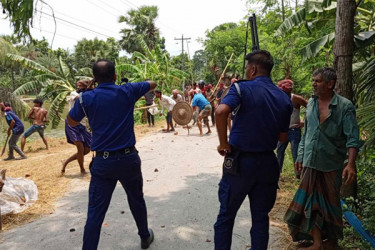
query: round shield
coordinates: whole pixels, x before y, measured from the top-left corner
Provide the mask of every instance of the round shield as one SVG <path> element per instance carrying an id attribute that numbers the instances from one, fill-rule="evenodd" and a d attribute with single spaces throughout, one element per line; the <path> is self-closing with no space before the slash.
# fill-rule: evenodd
<path id="1" fill-rule="evenodd" d="M 147 110 L 151 113 L 149 114 L 155 115 L 159 113 L 159 111 L 157 107 L 151 107 L 153 108 L 150 108 Z"/>
<path id="2" fill-rule="evenodd" d="M 182 125 L 187 125 L 192 119 L 193 115 L 193 111 L 191 106 L 186 102 L 179 102 L 177 103 L 176 103 L 172 111 L 172 115 L 173 119 L 177 124 Z"/>

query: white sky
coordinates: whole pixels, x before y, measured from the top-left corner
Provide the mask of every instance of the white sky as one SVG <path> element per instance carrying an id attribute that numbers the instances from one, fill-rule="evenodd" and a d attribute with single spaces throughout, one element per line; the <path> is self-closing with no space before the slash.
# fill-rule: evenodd
<path id="1" fill-rule="evenodd" d="M 83 38 L 92 39 L 96 37 L 105 41 L 107 37 L 113 37 L 118 41 L 121 36 L 119 32 L 126 25 L 118 23 L 118 16 L 126 14 L 128 10 L 136 8 L 143 5 L 156 5 L 159 9 L 159 15 L 156 24 L 160 31 L 162 36 L 166 37 L 166 49 L 173 55 L 177 55 L 181 53 L 181 41 L 175 41 L 174 38 L 181 38 L 182 34 L 187 38 L 191 38 L 187 47 L 184 42 L 184 50 L 189 49 L 190 58 L 193 56 L 195 51 L 201 49 L 202 45 L 196 39 L 205 37 L 205 31 L 210 30 L 216 26 L 228 22 L 235 22 L 237 23 L 247 16 L 246 0 L 184 0 L 96 0 L 45 0 L 51 5 L 55 12 L 57 27 L 56 35 L 53 44 L 53 49 L 61 48 L 68 49 L 72 52 L 76 43 Z M 43 12 L 36 12 L 34 19 L 32 33 L 33 37 L 40 39 L 44 36 L 51 44 L 55 25 L 52 18 L 50 9 L 44 4 L 42 10 L 40 0 L 37 9 Z M 8 35 L 12 33 L 9 22 L 0 11 L 0 35 Z M 72 24 L 79 25 L 99 33 L 99 34 L 82 29 Z M 74 23 L 70 24 L 64 21 Z"/>

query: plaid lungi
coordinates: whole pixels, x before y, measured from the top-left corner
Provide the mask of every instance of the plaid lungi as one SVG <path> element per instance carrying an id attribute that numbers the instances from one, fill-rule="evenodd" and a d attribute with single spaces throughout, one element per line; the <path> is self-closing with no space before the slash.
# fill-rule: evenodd
<path id="1" fill-rule="evenodd" d="M 340 201 L 340 190 L 342 182 L 342 169 L 329 172 L 322 172 L 312 168 L 304 167 L 302 171 L 302 176 L 300 185 L 284 217 L 285 222 L 288 224 L 289 231 L 294 241 L 307 240 L 312 240 L 311 231 L 316 225 L 320 230 L 322 235 L 322 239 L 343 239 L 343 230 L 342 213 Z"/>
<path id="2" fill-rule="evenodd" d="M 92 135 L 87 131 L 86 127 L 81 124 L 76 125 L 78 126 L 72 127 L 68 125 L 67 120 L 65 120 L 65 132 L 67 140 L 67 142 L 74 145 L 75 140 L 76 141 L 79 141 L 83 143 L 85 147 L 91 147 L 92 137 Z"/>

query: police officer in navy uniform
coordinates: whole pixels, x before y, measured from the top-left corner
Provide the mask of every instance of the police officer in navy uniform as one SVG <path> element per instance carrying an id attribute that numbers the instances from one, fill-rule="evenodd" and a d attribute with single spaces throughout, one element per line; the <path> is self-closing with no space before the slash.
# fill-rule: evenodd
<path id="1" fill-rule="evenodd" d="M 130 83 L 120 86 L 116 85 L 115 65 L 111 62 L 106 60 L 98 60 L 93 67 L 93 75 L 99 86 L 93 90 L 83 93 L 75 103 L 67 117 L 70 126 L 76 126 L 87 115 L 93 135 L 91 149 L 96 152 L 90 167 L 91 177 L 89 192 L 89 199 L 87 219 L 84 231 L 83 242 L 83 249 L 96 249 L 99 241 L 101 227 L 114 190 L 119 180 L 126 192 L 130 209 L 138 228 L 138 233 L 141 239 L 141 249 L 147 249 L 153 240 L 154 236 L 152 230 L 148 228 L 146 204 L 143 195 L 143 182 L 141 170 L 141 162 L 135 147 L 134 122 L 133 111 L 135 102 L 147 92 L 155 89 L 156 83 L 152 81 L 148 81 L 136 83 Z"/>
<path id="2" fill-rule="evenodd" d="M 214 226 L 215 232 L 215 250 L 229 250 L 231 246 L 233 226 L 236 214 L 247 195 L 249 197 L 252 222 L 250 233 L 251 239 L 251 249 L 262 250 L 267 248 L 269 236 L 269 214 L 276 200 L 279 176 L 279 167 L 277 159 L 274 153 L 278 141 L 286 141 L 290 118 L 293 108 L 290 98 L 271 82 L 270 74 L 273 66 L 273 59 L 268 51 L 261 50 L 250 53 L 245 57 L 247 61 L 246 68 L 246 80 L 237 82 L 237 87 L 233 84 L 217 109 L 216 114 L 217 129 L 219 138 L 218 152 L 222 155 L 234 156 L 238 162 L 238 169 L 235 173 L 223 171 L 223 175 L 219 185 L 219 191 L 220 211 Z M 239 105 L 239 109 L 234 118 L 233 128 L 230 133 L 229 143 L 227 137 L 227 118 L 229 113 L 235 110 Z"/>

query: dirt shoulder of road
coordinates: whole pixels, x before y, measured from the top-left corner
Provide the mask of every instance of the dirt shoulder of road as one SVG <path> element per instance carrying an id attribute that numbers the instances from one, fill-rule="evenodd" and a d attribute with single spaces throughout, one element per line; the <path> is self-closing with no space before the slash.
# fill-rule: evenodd
<path id="1" fill-rule="evenodd" d="M 0 160 L 0 169 L 7 169 L 6 176 L 11 177 L 22 177 L 34 181 L 38 188 L 39 196 L 37 202 L 23 212 L 16 214 L 11 214 L 2 216 L 3 230 L 8 230 L 15 227 L 28 223 L 48 214 L 52 214 L 55 210 L 55 202 L 68 193 L 71 181 L 78 178 L 89 182 L 91 175 L 81 176 L 78 163 L 75 161 L 69 164 L 66 169 L 66 174 L 62 177 L 61 172 L 62 162 L 77 151 L 73 145 L 67 143 L 65 138 L 47 138 L 49 145 L 49 150 L 46 150 L 41 139 L 36 140 L 26 144 L 26 154 L 28 158 L 24 160 L 20 160 L 6 161 Z M 148 127 L 148 125 L 135 125 L 135 132 L 137 140 L 151 132 L 161 130 L 165 122 L 160 120 L 154 127 Z M 85 158 L 84 164 L 87 171 L 92 155 L 90 152 Z M 7 152 L 1 157 L 7 158 Z"/>

